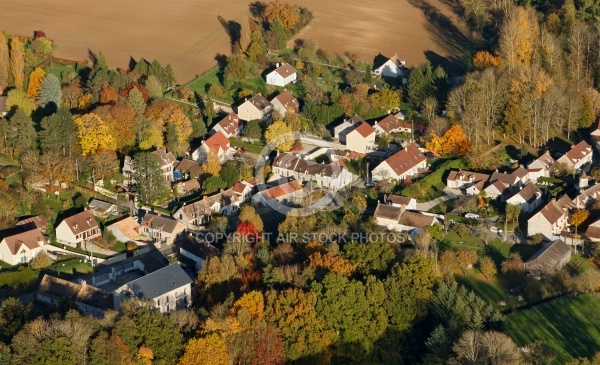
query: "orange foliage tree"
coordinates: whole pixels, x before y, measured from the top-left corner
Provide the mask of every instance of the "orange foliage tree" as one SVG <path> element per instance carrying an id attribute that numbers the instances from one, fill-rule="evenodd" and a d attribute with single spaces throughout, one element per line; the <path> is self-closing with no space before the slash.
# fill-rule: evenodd
<path id="1" fill-rule="evenodd" d="M 299 9 L 295 6 L 291 4 L 279 1 L 280 0 L 274 0 L 267 4 L 264 10 L 263 14 L 263 18 L 267 23 L 271 23 L 275 20 L 279 20 L 285 29 L 289 31 L 297 24 L 300 19 Z"/>
<path id="2" fill-rule="evenodd" d="M 196 338 L 192 339 L 186 344 L 183 357 L 180 360 L 179 365 L 229 365 L 230 361 L 226 345 L 224 340 L 221 335 L 214 333 L 202 338 Z"/>
<path id="3" fill-rule="evenodd" d="M 116 103 L 118 96 L 116 89 L 113 87 L 105 84 L 102 87 L 100 95 L 100 103 L 104 104 L 115 103 Z"/>
<path id="4" fill-rule="evenodd" d="M 484 69 L 490 67 L 498 67 L 501 61 L 500 58 L 493 55 L 487 51 L 480 51 L 475 54 L 473 59 L 473 63 L 476 68 L 480 69 Z"/>
<path id="5" fill-rule="evenodd" d="M 42 80 L 46 77 L 46 73 L 44 70 L 37 66 L 29 75 L 29 81 L 27 91 L 27 96 L 35 100 L 38 98 L 40 89 L 42 84 Z"/>
<path id="6" fill-rule="evenodd" d="M 471 144 L 461 126 L 457 124 L 455 124 L 445 132 L 443 136 L 439 136 L 434 133 L 432 134 L 432 138 L 430 142 L 426 143 L 426 148 L 442 155 L 455 155 L 464 156 L 468 151 L 471 145 Z"/>
<path id="7" fill-rule="evenodd" d="M 346 259 L 342 257 L 331 252 L 327 252 L 325 255 L 320 252 L 316 252 L 310 256 L 309 260 L 309 267 L 318 270 L 324 270 L 344 276 L 350 276 L 356 269 L 357 265 L 352 263 Z"/>
<path id="8" fill-rule="evenodd" d="M 231 310 L 232 315 L 237 315 L 240 310 L 245 309 L 252 318 L 257 319 L 264 319 L 264 298 L 262 293 L 258 291 L 252 291 L 245 294 L 239 299 L 235 302 Z"/>

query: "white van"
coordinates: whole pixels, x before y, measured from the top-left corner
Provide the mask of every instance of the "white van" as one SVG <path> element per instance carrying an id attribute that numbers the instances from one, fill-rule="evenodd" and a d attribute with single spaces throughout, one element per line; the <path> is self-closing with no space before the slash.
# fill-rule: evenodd
<path id="1" fill-rule="evenodd" d="M 465 213 L 465 218 L 472 219 L 478 219 L 481 217 L 477 214 L 471 213 L 467 213 L 466 215 Z"/>

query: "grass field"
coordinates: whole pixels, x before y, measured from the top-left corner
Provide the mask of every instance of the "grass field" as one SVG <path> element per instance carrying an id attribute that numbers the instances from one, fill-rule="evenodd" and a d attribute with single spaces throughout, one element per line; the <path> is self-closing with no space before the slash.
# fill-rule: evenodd
<path id="1" fill-rule="evenodd" d="M 588 357 L 600 350 L 600 308 L 600 299 L 586 295 L 581 295 L 577 297 L 559 300 L 508 316 L 508 331 L 512 338 L 520 345 L 525 345 L 536 340 L 542 340 L 557 353 L 554 364 L 564 364 L 573 358 Z"/>
<path id="2" fill-rule="evenodd" d="M 438 159 L 429 167 L 432 173 L 402 189 L 401 194 L 402 195 L 415 198 L 419 202 L 426 202 L 444 195 L 443 189 L 447 187 L 444 179 L 450 170 L 457 170 L 460 168 L 465 168 L 466 166 L 464 161 L 459 159 L 455 160 L 448 160 Z"/>
<path id="3" fill-rule="evenodd" d="M 47 0 L 31 0 L 25 5 L 21 0 L 7 0 L 2 3 L 0 25 L 10 33 L 29 36 L 36 30 L 42 30 L 58 44 L 54 54 L 58 57 L 76 60 L 88 59 L 88 50 L 103 51 L 110 66 L 127 67 L 130 57 L 152 59 L 171 64 L 180 83 L 184 83 L 214 66 L 216 54 L 229 54 L 231 50 L 230 40 L 219 18 L 225 21 L 237 21 L 248 11 L 249 0 L 232 0 L 228 1 L 208 0 L 199 1 L 189 0 L 162 1 L 150 0 L 142 2 L 112 0 L 82 3 L 75 0 L 66 0 L 50 4 Z M 471 44 L 448 3 L 440 0 L 384 0 L 376 2 L 346 1 L 291 0 L 290 2 L 308 7 L 314 13 L 314 20 L 298 37 L 314 39 L 331 54 L 349 52 L 370 63 L 378 52 L 391 56 L 396 52 L 411 66 L 427 59 L 436 61 L 448 56 L 460 56 Z"/>

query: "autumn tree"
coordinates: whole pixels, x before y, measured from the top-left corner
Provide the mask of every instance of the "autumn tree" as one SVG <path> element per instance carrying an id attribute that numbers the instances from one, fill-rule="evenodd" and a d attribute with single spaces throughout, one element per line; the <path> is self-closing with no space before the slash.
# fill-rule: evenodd
<path id="1" fill-rule="evenodd" d="M 79 83 L 79 79 L 75 78 L 72 82 L 62 88 L 62 92 L 65 101 L 65 105 L 70 108 L 73 108 L 79 105 L 78 104 L 79 98 L 83 95 L 83 91 Z"/>
<path id="2" fill-rule="evenodd" d="M 332 252 L 327 252 L 325 255 L 320 252 L 316 252 L 309 256 L 309 267 L 317 271 L 317 272 L 322 271 L 321 276 L 324 276 L 325 273 L 330 272 L 343 276 L 349 276 L 353 274 L 356 269 L 356 265 L 351 263 L 346 259 Z"/>
<path id="3" fill-rule="evenodd" d="M 171 122 L 175 128 L 177 137 L 177 141 L 180 145 L 184 145 L 186 143 L 193 131 L 192 123 L 181 106 L 169 101 L 163 100 L 157 100 L 150 105 L 146 110 L 145 116 L 150 120 L 150 123 L 157 125 L 161 125 L 161 130 L 165 130 L 167 124 Z"/>
<path id="4" fill-rule="evenodd" d="M 300 19 L 299 9 L 295 6 L 291 4 L 283 2 L 279 0 L 275 0 L 268 3 L 264 10 L 262 14 L 263 20 L 267 23 L 271 23 L 276 20 L 280 22 L 286 31 L 290 31 L 297 24 Z"/>
<path id="5" fill-rule="evenodd" d="M 462 129 L 459 125 L 455 124 L 446 131 L 443 136 L 438 136 L 433 134 L 431 141 L 426 144 L 427 149 L 434 151 L 443 155 L 455 154 L 461 156 L 467 153 L 470 147 L 470 142 Z"/>
<path id="6" fill-rule="evenodd" d="M 513 283 L 519 283 L 525 277 L 524 264 L 519 254 L 517 253 L 511 253 L 508 258 L 503 261 L 501 265 L 501 270 L 504 275 Z"/>
<path id="7" fill-rule="evenodd" d="M 46 73 L 41 67 L 37 67 L 29 74 L 29 80 L 27 90 L 27 96 L 32 99 L 35 100 L 38 98 L 40 89 L 42 85 L 42 80 L 46 77 Z"/>
<path id="8" fill-rule="evenodd" d="M 577 230 L 580 225 L 587 220 L 590 214 L 588 210 L 584 209 L 579 209 L 572 213 L 569 223 L 574 226 L 575 226 L 575 234 L 577 237 Z"/>
<path id="9" fill-rule="evenodd" d="M 38 102 L 40 106 L 45 107 L 53 103 L 56 109 L 62 105 L 61 101 L 62 97 L 61 84 L 57 77 L 53 74 L 48 74 L 43 80 L 39 93 Z"/>
<path id="10" fill-rule="evenodd" d="M 229 365 L 230 361 L 226 345 L 224 339 L 218 334 L 214 333 L 201 338 L 196 338 L 189 340 L 185 347 L 183 357 L 179 360 L 179 365 Z"/>
<path id="11" fill-rule="evenodd" d="M 11 111 L 13 108 L 17 108 L 29 115 L 36 109 L 36 104 L 32 99 L 28 97 L 25 91 L 18 89 L 13 89 L 8 92 L 5 102 L 5 106 L 7 111 Z"/>
<path id="12" fill-rule="evenodd" d="M 112 132 L 114 136 L 118 136 L 115 148 L 119 151 L 126 152 L 135 146 L 136 139 L 136 113 L 133 108 L 120 102 L 113 105 L 104 105 L 97 107 L 94 111 L 101 119 L 105 121 L 107 125 Z M 153 123 L 147 123 L 149 128 L 155 124 Z"/>
<path id="13" fill-rule="evenodd" d="M 100 118 L 96 113 L 89 113 L 75 119 L 75 124 L 77 128 L 77 135 L 84 156 L 94 153 L 99 150 L 114 150 L 116 143 L 114 137 L 105 121 Z"/>
<path id="14" fill-rule="evenodd" d="M 455 355 L 453 359 L 451 360 L 453 364 L 492 364 L 519 365 L 523 363 L 522 355 L 517 346 L 509 336 L 500 332 L 490 331 L 477 331 L 469 330 L 464 333 L 454 344 L 452 348 Z"/>
<path id="15" fill-rule="evenodd" d="M 24 51 L 23 45 L 17 36 L 12 36 L 10 43 L 10 66 L 12 75 L 15 86 L 18 89 L 23 89 L 24 79 L 25 76 L 24 71 L 25 68 Z"/>
<path id="16" fill-rule="evenodd" d="M 156 154 L 149 152 L 140 152 L 134 156 L 133 163 L 135 172 L 133 178 L 136 182 L 136 189 L 139 195 L 139 199 L 143 202 L 148 203 L 153 203 L 167 196 L 168 192 L 168 188 L 167 183 L 164 178 L 163 172 Z"/>
<path id="17" fill-rule="evenodd" d="M 382 88 L 380 91 L 375 93 L 370 96 L 371 101 L 374 107 L 384 110 L 391 111 L 400 106 L 400 96 L 398 92 L 389 88 Z"/>
<path id="18" fill-rule="evenodd" d="M 238 218 L 240 222 L 249 222 L 253 225 L 257 232 L 262 233 L 264 228 L 264 224 L 261 217 L 257 213 L 253 206 L 249 205 L 244 205 L 240 210 Z"/>
<path id="19" fill-rule="evenodd" d="M 206 161 L 202 165 L 203 170 L 207 173 L 213 176 L 219 176 L 221 171 L 222 167 L 220 163 L 220 160 L 217 154 L 213 149 L 209 149 L 206 155 Z"/>
<path id="20" fill-rule="evenodd" d="M 3 94 L 8 85 L 10 73 L 10 55 L 8 45 L 8 41 L 4 33 L 0 33 L 0 95 Z"/>
<path id="21" fill-rule="evenodd" d="M 508 229 L 507 225 L 509 221 L 511 222 L 515 222 L 517 221 L 522 209 L 520 205 L 508 204 L 506 204 L 505 207 L 505 235 L 504 239 L 506 240 L 507 239 Z"/>
<path id="22" fill-rule="evenodd" d="M 90 165 L 93 171 L 94 177 L 96 181 L 106 179 L 111 179 L 118 170 L 119 166 L 119 161 L 115 152 L 116 151 L 108 151 L 99 151 L 91 155 L 89 158 Z"/>
<path id="23" fill-rule="evenodd" d="M 515 70 L 519 65 L 529 66 L 533 58 L 536 48 L 539 43 L 539 28 L 536 15 L 533 9 L 528 9 L 521 7 L 513 7 L 506 15 L 499 34 L 499 54 L 506 63 L 510 70 Z"/>
<path id="24" fill-rule="evenodd" d="M 113 87 L 107 84 L 103 85 L 101 90 L 99 99 L 100 103 L 104 104 L 115 103 L 117 102 L 118 96 L 117 90 Z"/>
<path id="25" fill-rule="evenodd" d="M 498 67 L 500 63 L 501 59 L 493 55 L 487 51 L 478 51 L 475 55 L 473 59 L 473 64 L 477 69 L 483 70 L 489 67 Z"/>
<path id="26" fill-rule="evenodd" d="M 483 256 L 479 261 L 479 269 L 483 275 L 487 278 L 488 278 L 496 274 L 497 272 L 496 264 L 494 262 L 490 257 L 486 256 Z"/>
<path id="27" fill-rule="evenodd" d="M 239 44 L 241 52 L 246 52 L 251 42 L 251 33 L 252 33 L 250 25 L 250 21 L 247 15 L 248 14 L 244 14 L 239 21 L 240 26 L 239 39 Z"/>
<path id="28" fill-rule="evenodd" d="M 267 142 L 273 145 L 273 148 L 277 148 L 283 152 L 287 152 L 291 149 L 294 142 L 292 135 L 291 137 L 292 130 L 282 121 L 276 121 L 267 128 L 265 132 L 265 138 Z"/>

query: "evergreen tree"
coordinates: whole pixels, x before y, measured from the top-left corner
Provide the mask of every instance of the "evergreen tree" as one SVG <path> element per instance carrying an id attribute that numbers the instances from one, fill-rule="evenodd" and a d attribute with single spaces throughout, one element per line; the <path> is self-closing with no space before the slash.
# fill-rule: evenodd
<path id="1" fill-rule="evenodd" d="M 60 81 L 58 79 L 54 74 L 49 74 L 43 79 L 39 94 L 38 102 L 40 106 L 45 107 L 52 103 L 54 104 L 56 108 L 61 107 L 61 102 L 62 94 Z"/>
<path id="2" fill-rule="evenodd" d="M 168 193 L 168 187 L 166 182 L 157 156 L 150 152 L 142 152 L 135 155 L 133 163 L 135 172 L 133 177 L 136 182 L 140 201 L 147 203 L 151 203 L 166 197 Z"/>
<path id="3" fill-rule="evenodd" d="M 170 121 L 166 123 L 166 128 L 165 137 L 166 141 L 165 145 L 168 151 L 172 152 L 176 151 L 179 143 L 178 142 L 179 137 L 178 136 L 177 129 L 174 123 Z"/>
<path id="4" fill-rule="evenodd" d="M 36 145 L 36 132 L 34 126 L 33 120 L 21 110 L 17 109 L 16 113 L 12 117 L 10 123 L 10 130 L 7 139 L 8 144 L 10 145 L 21 154 L 27 151 L 35 149 Z"/>
<path id="5" fill-rule="evenodd" d="M 143 115 L 146 109 L 146 104 L 144 100 L 143 96 L 140 90 L 135 87 L 133 87 L 129 92 L 127 100 L 127 105 L 131 106 L 135 110 L 137 115 L 139 116 Z"/>
<path id="6" fill-rule="evenodd" d="M 61 153 L 64 156 L 71 156 L 76 140 L 76 132 L 75 123 L 72 115 L 66 107 L 61 108 L 55 113 L 42 119 L 41 124 L 42 129 L 39 134 L 41 150 L 46 151 L 52 151 Z"/>

